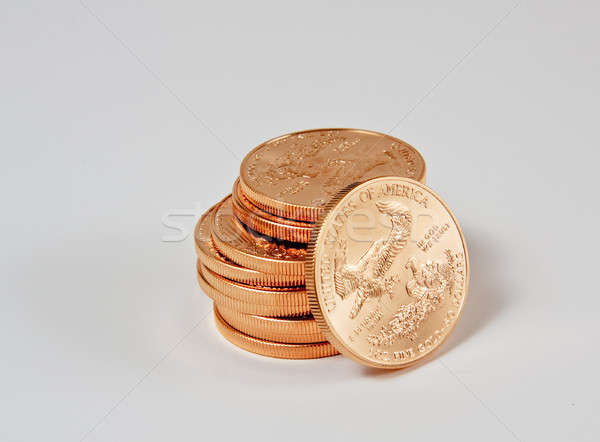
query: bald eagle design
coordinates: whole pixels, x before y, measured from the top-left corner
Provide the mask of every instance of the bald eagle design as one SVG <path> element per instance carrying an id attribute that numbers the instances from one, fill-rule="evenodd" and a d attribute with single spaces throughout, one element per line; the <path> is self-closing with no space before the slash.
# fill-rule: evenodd
<path id="1" fill-rule="evenodd" d="M 353 305 L 349 316 L 353 319 L 357 316 L 366 300 L 370 298 L 380 298 L 384 295 L 393 297 L 393 287 L 400 278 L 396 275 L 388 277 L 386 275 L 398 254 L 405 246 L 410 236 L 412 221 L 412 216 L 406 207 L 396 201 L 382 201 L 375 204 L 380 213 L 390 217 L 392 227 L 387 238 L 375 241 L 358 261 L 352 264 L 346 262 L 346 244 L 342 241 L 335 257 L 335 277 L 336 293 L 343 299 L 350 297 L 354 299 Z"/>

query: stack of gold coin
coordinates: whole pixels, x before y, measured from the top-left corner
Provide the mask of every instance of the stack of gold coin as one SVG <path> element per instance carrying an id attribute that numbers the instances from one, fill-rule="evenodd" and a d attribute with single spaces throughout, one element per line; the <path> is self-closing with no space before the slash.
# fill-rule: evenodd
<path id="1" fill-rule="evenodd" d="M 214 302 L 214 314 L 217 327 L 224 337 L 237 346 L 252 352 L 277 358 L 300 359 L 330 356 L 339 353 L 326 339 L 312 315 L 306 290 L 305 265 L 308 244 L 327 203 L 343 188 L 353 183 L 381 176 L 391 175 L 410 178 L 421 182 L 425 182 L 425 163 L 420 154 L 410 145 L 394 137 L 370 131 L 351 129 L 322 129 L 293 133 L 276 138 L 259 145 L 246 156 L 240 167 L 240 176 L 233 185 L 232 193 L 207 211 L 198 222 L 195 231 L 198 281 L 203 290 Z"/>

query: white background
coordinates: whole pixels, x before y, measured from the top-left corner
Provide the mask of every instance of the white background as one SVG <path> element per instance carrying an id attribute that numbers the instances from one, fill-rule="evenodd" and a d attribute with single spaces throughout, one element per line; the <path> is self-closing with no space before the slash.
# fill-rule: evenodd
<path id="1" fill-rule="evenodd" d="M 2 248 L 0 271 L 0 441 L 193 441 L 238 437 L 248 440 L 381 440 L 590 441 L 599 439 L 598 275 L 598 108 L 600 68 L 598 2 L 513 1 L 365 2 L 147 2 L 86 0 L 42 2 L 2 1 L 0 19 L 0 97 Z M 342 357 L 314 361 L 282 361 L 252 355 L 232 347 L 215 331 L 209 300 L 196 285 L 192 236 L 180 242 L 163 242 L 163 237 L 177 233 L 161 224 L 164 214 L 205 209 L 230 191 L 243 155 L 260 142 L 287 132 L 318 127 L 357 127 L 392 133 L 419 148 L 428 163 L 428 184 L 443 196 L 462 224 L 471 256 L 471 289 L 460 324 L 434 359 L 416 368 L 392 373 L 368 369 Z M 190 232 L 194 217 L 173 217 Z"/>

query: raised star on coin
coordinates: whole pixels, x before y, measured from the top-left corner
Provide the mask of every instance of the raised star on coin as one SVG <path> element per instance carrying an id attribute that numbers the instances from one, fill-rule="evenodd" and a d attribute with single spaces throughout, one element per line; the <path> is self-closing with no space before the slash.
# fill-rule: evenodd
<path id="1" fill-rule="evenodd" d="M 400 368 L 416 362 L 435 350 L 451 332 L 461 312 L 468 286 L 468 260 L 465 242 L 456 219 L 439 196 L 422 184 L 410 179 L 398 177 L 383 177 L 346 188 L 329 204 L 323 217 L 318 223 L 309 247 L 307 262 L 307 289 L 313 314 L 324 333 L 339 351 L 367 365 L 385 368 Z"/>

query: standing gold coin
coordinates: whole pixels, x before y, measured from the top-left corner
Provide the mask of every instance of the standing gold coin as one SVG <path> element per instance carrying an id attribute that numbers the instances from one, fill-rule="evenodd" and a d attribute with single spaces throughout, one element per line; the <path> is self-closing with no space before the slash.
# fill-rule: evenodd
<path id="1" fill-rule="evenodd" d="M 197 279 L 200 286 L 206 295 L 219 305 L 221 305 L 231 310 L 236 310 L 242 313 L 256 315 L 274 317 L 281 317 L 304 316 L 310 314 L 310 309 L 308 305 L 304 304 L 261 304 L 249 301 L 242 300 L 225 295 L 208 283 L 201 271 L 197 273 Z"/>
<path id="2" fill-rule="evenodd" d="M 216 210 L 211 229 L 212 238 L 217 249 L 230 260 L 241 266 L 259 271 L 264 273 L 284 275 L 297 285 L 304 284 L 304 261 L 307 249 L 292 248 L 262 239 L 254 237 L 243 229 L 233 213 L 231 197 L 227 197 Z"/>
<path id="3" fill-rule="evenodd" d="M 212 224 L 216 205 L 202 216 L 196 225 L 194 233 L 195 241 L 195 248 L 200 263 L 216 273 L 229 279 L 248 284 L 277 287 L 284 286 L 294 286 L 304 282 L 297 277 L 290 277 L 282 274 L 266 273 L 240 266 L 229 260 L 219 253 L 214 246 L 211 237 L 210 228 Z"/>
<path id="4" fill-rule="evenodd" d="M 307 343 L 324 342 L 326 339 L 318 327 L 315 320 L 312 316 L 293 318 L 273 318 L 256 315 L 249 315 L 238 312 L 216 304 L 221 315 L 228 324 L 240 331 L 253 337 L 273 341 L 285 343 Z"/>
<path id="5" fill-rule="evenodd" d="M 240 186 L 243 194 L 260 209 L 281 217 L 301 221 L 316 221 L 326 202 L 342 188 L 355 182 L 386 175 L 402 176 L 425 182 L 425 162 L 417 150 L 403 141 L 388 135 L 365 130 L 351 129 L 318 129 L 289 134 L 268 141 L 258 146 L 245 157 L 240 167 Z"/>
<path id="6" fill-rule="evenodd" d="M 339 193 L 328 206 L 324 216 L 318 223 L 309 247 L 307 262 L 307 287 L 313 315 L 327 338 L 341 352 L 366 365 L 385 368 L 399 368 L 415 363 L 439 347 L 454 327 L 460 315 L 468 289 L 468 259 L 466 245 L 458 223 L 450 210 L 437 194 L 416 181 L 399 177 L 383 177 L 352 186 Z M 358 228 L 365 218 L 373 221 L 370 228 Z"/>
<path id="7" fill-rule="evenodd" d="M 239 179 L 234 185 L 232 196 L 232 200 L 233 210 L 238 219 L 246 226 L 262 234 L 279 240 L 300 243 L 308 243 L 310 239 L 311 229 L 314 225 L 313 223 L 298 222 L 281 218 L 263 211 L 252 205 L 243 194 L 239 191 Z"/>
<path id="8" fill-rule="evenodd" d="M 336 350 L 330 343 L 326 342 L 299 344 L 281 343 L 269 341 L 252 337 L 237 330 L 227 323 L 220 314 L 215 305 L 214 312 L 215 321 L 217 328 L 224 337 L 233 344 L 247 351 L 266 356 L 285 359 L 311 359 L 332 356 L 338 354 Z"/>

